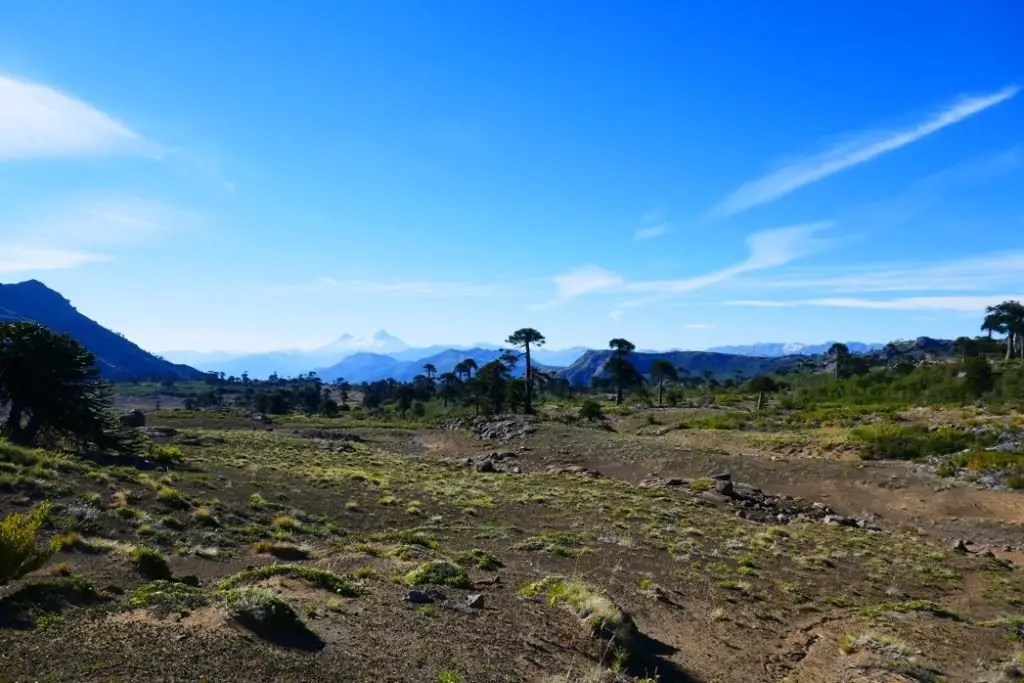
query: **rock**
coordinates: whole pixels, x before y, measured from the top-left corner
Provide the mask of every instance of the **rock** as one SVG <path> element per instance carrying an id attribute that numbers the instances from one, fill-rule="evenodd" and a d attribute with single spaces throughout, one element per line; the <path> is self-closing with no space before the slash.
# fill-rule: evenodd
<path id="1" fill-rule="evenodd" d="M 480 462 L 477 466 L 477 471 L 487 473 L 496 471 L 495 465 L 493 461 L 489 459 Z"/>
<path id="2" fill-rule="evenodd" d="M 952 542 L 952 548 L 954 551 L 966 553 L 968 550 L 966 541 L 962 539 L 957 539 Z"/>
<path id="3" fill-rule="evenodd" d="M 438 591 L 431 589 L 429 590 L 410 590 L 406 595 L 404 600 L 413 604 L 428 604 L 434 602 L 441 597 Z"/>
<path id="4" fill-rule="evenodd" d="M 827 515 L 822 519 L 823 523 L 827 524 L 843 526 L 848 524 L 848 521 L 843 517 L 839 515 Z"/>
<path id="5" fill-rule="evenodd" d="M 984 557 L 989 558 L 995 557 L 995 555 L 991 550 L 987 549 L 980 553 L 980 556 Z"/>
<path id="6" fill-rule="evenodd" d="M 664 485 L 669 486 L 682 486 L 687 481 L 682 478 L 674 477 L 665 480 Z"/>
<path id="7" fill-rule="evenodd" d="M 197 576 L 193 575 L 187 575 L 178 580 L 181 583 L 193 587 L 198 587 L 201 585 L 200 580 Z"/>
<path id="8" fill-rule="evenodd" d="M 731 480 L 731 473 L 724 471 L 716 473 L 710 475 L 710 478 L 714 480 L 726 481 Z"/>
<path id="9" fill-rule="evenodd" d="M 513 466 L 510 471 L 515 474 L 520 474 L 522 469 L 518 466 Z"/>
<path id="10" fill-rule="evenodd" d="M 734 485 L 729 479 L 718 479 L 716 482 L 716 489 L 718 493 L 727 496 L 732 496 L 734 492 Z"/>
<path id="11" fill-rule="evenodd" d="M 484 606 L 484 596 L 481 594 L 470 594 L 467 599 L 467 606 L 471 608 L 478 609 L 482 609 Z"/>

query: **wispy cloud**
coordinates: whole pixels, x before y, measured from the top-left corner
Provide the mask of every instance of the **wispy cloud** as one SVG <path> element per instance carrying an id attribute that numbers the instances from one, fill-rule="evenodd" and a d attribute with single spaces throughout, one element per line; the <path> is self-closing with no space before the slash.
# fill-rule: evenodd
<path id="1" fill-rule="evenodd" d="M 890 299 L 844 298 L 820 298 L 800 300 L 740 300 L 724 302 L 728 306 L 774 308 L 805 307 L 824 307 L 899 311 L 950 311 L 968 313 L 982 312 L 986 306 L 1008 300 L 1024 300 L 1024 294 L 998 294 L 979 296 L 951 296 L 915 297 Z"/>
<path id="2" fill-rule="evenodd" d="M 75 250 L 25 246 L 0 242 L 0 275 L 6 275 L 68 269 L 77 267 L 89 263 L 106 260 L 105 255 Z"/>
<path id="3" fill-rule="evenodd" d="M 855 293 L 910 292 L 967 292 L 990 291 L 1024 284 L 1024 251 L 1005 252 L 976 255 L 936 262 L 909 261 L 871 264 L 853 267 L 843 267 L 829 270 L 792 268 L 773 278 L 743 280 L 743 284 L 747 289 L 766 290 L 812 290 L 816 292 L 828 291 L 839 294 Z"/>
<path id="4" fill-rule="evenodd" d="M 87 103 L 48 86 L 0 74 L 0 161 L 70 155 L 88 155 L 118 153 L 154 153 L 155 147 L 124 124 Z"/>
<path id="5" fill-rule="evenodd" d="M 670 226 L 666 223 L 638 228 L 634 235 L 636 240 L 640 241 L 647 240 L 662 236 L 668 234 L 670 231 Z"/>
<path id="6" fill-rule="evenodd" d="M 1020 91 L 1020 86 L 1008 86 L 994 93 L 962 97 L 957 101 L 941 109 L 925 120 L 903 129 L 858 134 L 851 137 L 848 141 L 784 166 L 760 178 L 745 183 L 710 210 L 711 215 L 717 217 L 729 216 L 775 200 L 798 189 L 911 144 L 929 135 L 977 114 L 1012 98 Z"/>
<path id="7" fill-rule="evenodd" d="M 117 249 L 151 244 L 170 231 L 187 230 L 201 226 L 201 217 L 162 203 L 143 200 L 132 196 L 94 196 L 67 199 L 54 206 L 0 224 L 0 273 L 20 273 L 74 268 L 94 262 L 110 260 Z"/>
<path id="8" fill-rule="evenodd" d="M 638 227 L 634 234 L 634 239 L 638 241 L 642 241 L 656 238 L 668 234 L 671 230 L 671 224 L 665 211 L 661 209 L 647 213 L 641 218 Z"/>
<path id="9" fill-rule="evenodd" d="M 621 287 L 624 282 L 622 276 L 597 266 L 590 265 L 578 267 L 564 273 L 552 277 L 557 293 L 555 298 L 543 303 L 531 305 L 530 309 L 539 310 L 554 307 L 565 303 L 581 295 L 605 291 L 613 291 Z"/>
<path id="10" fill-rule="evenodd" d="M 532 309 L 544 309 L 564 304 L 577 297 L 588 294 L 607 293 L 644 295 L 639 298 L 622 302 L 617 308 L 635 308 L 661 299 L 670 298 L 720 283 L 745 273 L 782 266 L 796 259 L 816 253 L 828 247 L 831 243 L 820 234 L 834 225 L 830 220 L 812 223 L 800 224 L 753 233 L 746 238 L 749 253 L 746 259 L 734 265 L 699 276 L 683 279 L 629 282 L 620 275 L 596 266 L 585 266 L 555 276 L 552 280 L 556 288 L 556 296 L 549 301 L 533 305 Z"/>
<path id="11" fill-rule="evenodd" d="M 685 329 L 698 330 L 710 330 L 717 329 L 716 325 L 708 323 L 693 323 L 685 325 Z"/>
<path id="12" fill-rule="evenodd" d="M 620 309 L 616 309 L 609 312 L 609 317 L 614 321 L 618 321 L 621 317 L 624 312 Z"/>

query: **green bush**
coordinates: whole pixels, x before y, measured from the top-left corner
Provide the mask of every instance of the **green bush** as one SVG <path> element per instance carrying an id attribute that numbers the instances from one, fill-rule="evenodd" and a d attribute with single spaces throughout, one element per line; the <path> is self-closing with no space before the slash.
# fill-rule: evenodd
<path id="1" fill-rule="evenodd" d="M 925 425 L 898 425 L 889 424 L 877 427 L 861 427 L 853 430 L 852 435 L 860 444 L 862 459 L 882 459 L 913 460 L 928 456 L 955 453 L 981 444 L 984 440 L 968 432 L 947 428 L 931 430 Z"/>
<path id="2" fill-rule="evenodd" d="M 130 556 L 138 572 L 143 576 L 152 580 L 161 579 L 171 579 L 171 571 L 166 557 L 161 553 L 154 549 L 140 546 L 135 548 L 130 552 Z"/>
<path id="3" fill-rule="evenodd" d="M 591 399 L 589 399 L 582 402 L 579 412 L 579 418 L 590 421 L 600 421 L 605 419 L 603 408 L 600 403 Z"/>
<path id="4" fill-rule="evenodd" d="M 3 585 L 41 567 L 54 552 L 52 548 L 40 546 L 38 542 L 38 531 L 50 510 L 50 503 L 43 503 L 30 514 L 12 513 L 0 520 L 0 585 Z"/>
<path id="5" fill-rule="evenodd" d="M 470 588 L 472 584 L 467 573 L 460 567 L 450 562 L 444 561 L 428 561 L 404 575 L 404 582 L 411 586 L 436 585 L 446 585 L 455 588 Z"/>

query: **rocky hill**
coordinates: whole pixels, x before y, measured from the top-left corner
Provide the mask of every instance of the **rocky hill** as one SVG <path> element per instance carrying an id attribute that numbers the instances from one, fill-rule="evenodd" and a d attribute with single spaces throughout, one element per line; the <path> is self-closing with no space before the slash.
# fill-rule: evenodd
<path id="1" fill-rule="evenodd" d="M 0 284 L 0 322 L 19 320 L 37 322 L 57 332 L 65 332 L 89 349 L 96 357 L 97 364 L 104 377 L 115 380 L 138 379 L 189 379 L 202 377 L 202 373 L 192 367 L 171 363 L 145 351 L 130 341 L 78 312 L 62 295 L 35 279 L 15 284 Z"/>
<path id="2" fill-rule="evenodd" d="M 373 381 L 390 378 L 400 381 L 410 381 L 417 375 L 424 374 L 423 365 L 430 364 L 436 368 L 438 374 L 453 371 L 456 364 L 470 357 L 480 366 L 501 356 L 503 350 L 494 348 L 472 348 L 470 349 L 447 349 L 429 356 L 406 361 L 399 360 L 389 355 L 370 353 L 359 353 L 348 356 L 338 363 L 317 371 L 319 377 L 329 383 L 341 377 L 351 382 Z M 513 370 L 513 376 L 522 376 L 525 371 L 525 365 L 521 361 Z M 534 364 L 539 369 L 554 370 L 558 369 L 539 362 Z"/>
<path id="3" fill-rule="evenodd" d="M 679 370 L 693 376 L 702 376 L 706 371 L 719 380 L 732 378 L 739 374 L 747 378 L 800 364 L 807 360 L 804 356 L 757 357 L 701 351 L 675 351 L 660 353 L 631 353 L 629 359 L 641 374 L 648 375 L 654 362 L 666 359 Z M 600 375 L 611 351 L 598 351 L 590 350 L 561 373 L 574 387 L 588 387 L 592 377 Z"/>

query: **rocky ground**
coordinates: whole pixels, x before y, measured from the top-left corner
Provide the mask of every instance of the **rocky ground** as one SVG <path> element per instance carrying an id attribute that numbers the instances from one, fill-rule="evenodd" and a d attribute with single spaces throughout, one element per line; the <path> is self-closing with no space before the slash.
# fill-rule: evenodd
<path id="1" fill-rule="evenodd" d="M 1024 545 L 1022 493 L 954 483 L 917 464 L 849 460 L 847 443 L 825 427 L 768 437 L 707 430 L 666 430 L 687 415 L 653 411 L 615 417 L 604 427 L 540 419 L 460 420 L 429 429 L 397 429 L 343 421 L 268 427 L 229 417 L 164 413 L 141 429 L 154 444 L 146 458 L 128 463 L 0 450 L 0 514 L 26 510 L 45 498 L 56 504 L 44 531 L 62 547 L 44 568 L 0 591 L 0 681 L 302 680 L 485 682 L 706 681 L 1013 681 L 1024 676 L 1019 664 L 1024 577 L 1017 563 Z"/>

